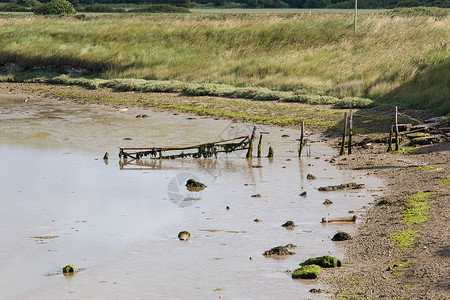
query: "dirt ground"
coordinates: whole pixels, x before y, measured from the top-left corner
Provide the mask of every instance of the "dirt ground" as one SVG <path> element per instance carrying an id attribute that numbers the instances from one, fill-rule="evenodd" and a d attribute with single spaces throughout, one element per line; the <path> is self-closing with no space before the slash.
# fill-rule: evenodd
<path id="1" fill-rule="evenodd" d="M 347 254 L 340 269 L 328 269 L 321 273 L 321 280 L 331 288 L 327 291 L 332 297 L 342 299 L 450 299 L 450 272 L 449 217 L 450 187 L 447 183 L 450 179 L 450 140 L 438 144 L 423 146 L 411 154 L 395 153 L 386 153 L 385 144 L 374 144 L 371 149 L 355 148 L 352 155 L 345 155 L 335 158 L 337 167 L 362 171 L 383 179 L 385 183 L 384 195 L 375 201 L 365 216 L 365 220 L 352 240 L 344 241 Z M 89 90 L 77 87 L 38 85 L 34 84 L 0 83 L 0 94 L 19 95 L 34 97 L 48 97 L 85 103 L 91 98 L 93 102 L 102 103 L 98 97 L 119 97 L 125 99 L 139 99 L 152 96 L 135 93 L 118 93 L 107 90 Z M 428 219 L 419 225 L 409 225 L 401 219 L 410 195 L 426 191 L 437 191 L 431 197 L 432 203 Z M 420 234 L 411 248 L 401 248 L 390 238 L 391 234 L 409 229 L 418 230 Z M 164 97 L 168 103 L 181 103 L 189 105 L 200 105 L 204 102 L 218 100 L 210 97 L 191 98 L 173 94 L 164 94 L 157 97 Z M 338 139 L 335 131 L 317 127 L 307 128 L 314 133 L 325 133 L 332 136 L 330 143 L 337 144 Z M 428 114 L 415 112 L 416 118 L 427 118 Z M 298 104 L 294 103 L 290 104 L 285 105 L 298 109 Z M 132 105 L 150 106 L 147 104 L 133 103 Z M 70 96 L 64 98 L 64 92 L 70 92 Z M 330 113 L 330 121 L 334 121 L 335 116 Z M 73 97 L 74 93 L 84 97 Z M 362 139 L 364 135 L 359 135 L 357 139 Z M 108 103 L 113 106 L 121 103 Z M 420 168 L 420 166 L 432 166 L 427 168 Z"/>

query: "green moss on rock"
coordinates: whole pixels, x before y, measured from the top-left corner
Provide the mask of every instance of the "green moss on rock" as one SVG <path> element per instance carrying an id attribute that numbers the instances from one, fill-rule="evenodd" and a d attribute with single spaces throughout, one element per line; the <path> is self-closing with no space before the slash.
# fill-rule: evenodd
<path id="1" fill-rule="evenodd" d="M 178 238 L 181 240 L 185 241 L 189 239 L 191 235 L 188 231 L 182 231 L 178 234 Z"/>
<path id="2" fill-rule="evenodd" d="M 307 265 L 295 270 L 291 277 L 294 279 L 317 279 L 320 274 L 321 267 L 318 265 L 311 264 L 313 265 Z"/>
<path id="3" fill-rule="evenodd" d="M 73 274 L 78 272 L 78 269 L 76 268 L 72 265 L 66 265 L 63 269 L 63 273 L 66 274 Z"/>
<path id="4" fill-rule="evenodd" d="M 327 255 L 328 256 L 323 256 L 319 257 L 311 258 L 300 264 L 305 266 L 308 265 L 317 265 L 326 268 L 341 267 L 342 263 L 341 262 L 338 258 L 329 256 Z"/>

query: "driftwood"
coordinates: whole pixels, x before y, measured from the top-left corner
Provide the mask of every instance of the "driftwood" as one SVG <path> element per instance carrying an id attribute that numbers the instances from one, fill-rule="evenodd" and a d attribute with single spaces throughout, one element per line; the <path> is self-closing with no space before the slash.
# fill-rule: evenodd
<path id="1" fill-rule="evenodd" d="M 197 145 L 182 147 L 137 147 L 119 148 L 119 157 L 126 159 L 128 158 L 139 159 L 143 157 L 147 157 L 161 159 L 192 158 L 199 158 L 217 157 L 217 153 L 229 153 L 235 151 L 249 149 L 251 142 L 251 140 L 248 135 L 226 140 L 222 140 L 210 143 L 206 143 Z M 168 155 L 164 155 L 165 152 L 169 152 L 172 151 L 182 152 L 180 153 Z M 195 150 L 197 151 L 183 152 L 186 150 Z"/>
<path id="2" fill-rule="evenodd" d="M 339 222 L 356 222 L 357 218 L 357 217 L 355 214 L 354 216 L 344 217 L 336 217 L 332 218 L 324 217 L 322 219 L 322 223 Z"/>

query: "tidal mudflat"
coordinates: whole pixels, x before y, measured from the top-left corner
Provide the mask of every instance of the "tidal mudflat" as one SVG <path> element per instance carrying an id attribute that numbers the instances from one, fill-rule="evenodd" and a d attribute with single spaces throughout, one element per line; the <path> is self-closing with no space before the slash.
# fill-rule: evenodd
<path id="1" fill-rule="evenodd" d="M 1 167 L 0 230 L 3 241 L 0 247 L 0 295 L 5 298 L 122 298 L 195 299 L 202 298 L 295 299 L 312 296 L 308 291 L 313 288 L 327 289 L 315 280 L 292 280 L 285 270 L 295 270 L 300 262 L 314 256 L 330 255 L 342 258 L 344 254 L 342 243 L 330 241 L 338 229 L 351 233 L 356 230 L 355 224 L 321 224 L 322 217 L 362 216 L 374 196 L 381 193 L 381 184 L 379 180 L 354 171 L 339 170 L 328 161 L 337 152 L 324 144 L 320 136 L 308 136 L 310 143 L 301 160 L 297 156 L 299 132 L 291 129 L 259 126 L 258 132 L 263 132 L 262 158 L 245 159 L 245 153 L 232 153 L 212 159 L 147 160 L 125 165 L 119 161 L 117 147 L 184 146 L 234 137 L 251 133 L 252 125 L 134 108 L 85 105 L 57 101 L 0 97 L 0 147 Z M 281 258 L 265 257 L 261 254 L 270 248 L 291 243 L 297 245 L 296 254 Z M 335 185 L 349 182 L 365 183 L 365 188 L 358 190 L 323 192 L 317 191 L 320 186 Z M 186 189 L 185 181 L 192 177 L 208 185 L 203 191 L 191 192 Z M 81 272 L 66 278 L 60 269 L 68 264 L 74 264 Z M 182 230 L 190 231 L 192 237 L 187 241 L 179 241 L 177 235 Z M 291 219 L 297 226 L 288 230 L 280 225 Z M 270 145 L 275 153 L 273 160 L 266 157 Z M 105 152 L 110 153 L 107 163 L 102 159 Z M 331 200 L 332 204 L 324 205 L 325 198 Z M 306 179 L 311 173 L 318 179 Z M 313 297 L 325 298 L 325 293 Z M 306 191 L 306 197 L 298 196 Z"/>

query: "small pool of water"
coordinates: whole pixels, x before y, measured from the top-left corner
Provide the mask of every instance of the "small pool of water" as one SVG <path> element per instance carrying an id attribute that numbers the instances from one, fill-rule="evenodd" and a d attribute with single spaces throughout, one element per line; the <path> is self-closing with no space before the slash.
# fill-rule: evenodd
<path id="1" fill-rule="evenodd" d="M 117 147 L 179 146 L 219 140 L 251 133 L 251 125 L 132 108 L 128 109 L 60 102 L 0 98 L 0 154 L 1 159 L 0 236 L 5 238 L 0 247 L 0 295 L 5 298 L 134 299 L 200 299 L 274 299 L 323 298 L 327 295 L 311 295 L 308 289 L 324 287 L 317 281 L 292 280 L 285 271 L 297 268 L 300 262 L 310 257 L 328 254 L 343 258 L 343 244 L 330 241 L 338 229 L 351 233 L 357 229 L 355 224 L 320 224 L 321 218 L 339 216 L 362 215 L 373 195 L 381 193 L 381 182 L 354 172 L 338 170 L 326 160 L 336 152 L 322 143 L 318 137 L 310 136 L 309 157 L 297 158 L 298 131 L 273 127 L 260 127 L 259 132 L 267 132 L 263 137 L 263 157 L 271 145 L 276 157 L 245 159 L 245 153 L 234 153 L 211 159 L 144 160 L 121 167 Z M 278 259 L 265 257 L 261 254 L 270 248 L 290 243 L 297 245 L 294 255 Z M 366 183 L 366 189 L 352 191 L 318 192 L 319 186 L 352 182 Z M 184 185 L 188 178 L 194 178 L 206 184 L 207 188 L 199 192 L 189 192 Z M 73 277 L 65 277 L 59 272 L 67 263 L 83 269 Z M 183 230 L 190 231 L 192 236 L 188 242 L 179 241 L 176 234 Z M 297 225 L 292 231 L 280 226 L 290 219 Z M 110 156 L 107 164 L 101 157 L 108 151 Z M 318 176 L 316 180 L 305 179 L 308 173 Z M 322 205 L 325 198 L 334 201 L 332 205 Z M 140 114 L 147 114 L 148 118 L 135 118 Z M 306 197 L 298 196 L 303 191 L 308 192 Z"/>

